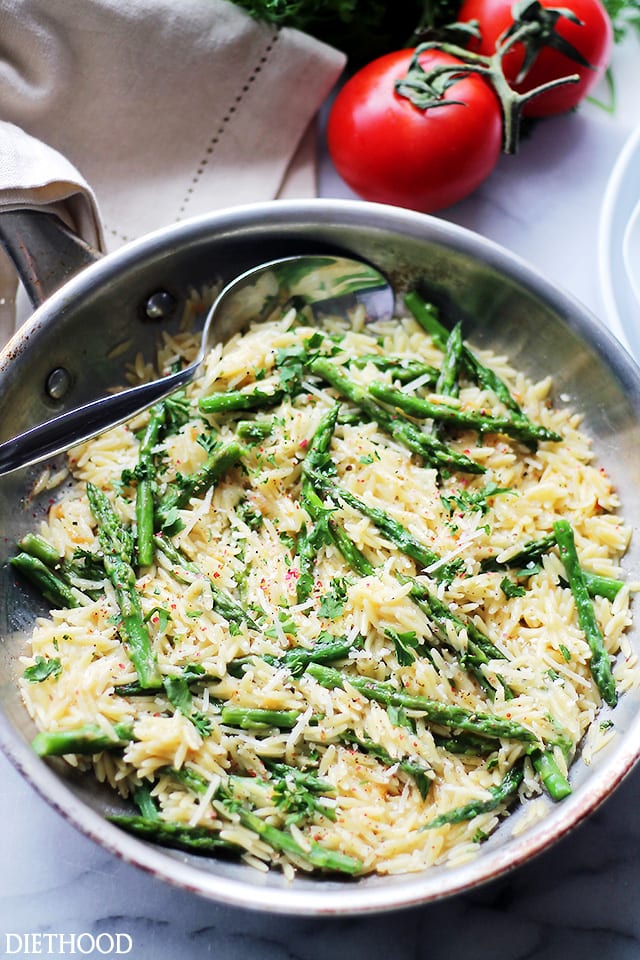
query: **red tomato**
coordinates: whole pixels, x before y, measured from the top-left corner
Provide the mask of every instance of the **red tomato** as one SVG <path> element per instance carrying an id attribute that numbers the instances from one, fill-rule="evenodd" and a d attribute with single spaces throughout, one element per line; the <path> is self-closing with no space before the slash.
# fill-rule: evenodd
<path id="1" fill-rule="evenodd" d="M 573 74 L 579 74 L 579 83 L 564 85 L 535 97 L 524 106 L 523 113 L 529 116 L 542 117 L 564 112 L 575 107 L 590 91 L 603 73 L 609 61 L 613 39 L 611 22 L 600 0 L 539 0 L 544 8 L 562 7 L 570 10 L 582 21 L 581 25 L 561 16 L 555 23 L 556 32 L 571 44 L 592 67 L 582 65 L 564 53 L 550 47 L 542 48 L 522 83 L 514 83 L 524 61 L 524 47 L 519 43 L 504 57 L 503 66 L 506 77 L 518 92 L 526 92 L 543 83 Z M 482 40 L 473 44 L 473 50 L 489 56 L 494 52 L 497 39 L 513 22 L 512 8 L 513 0 L 464 0 L 458 16 L 459 21 L 479 20 Z"/>
<path id="2" fill-rule="evenodd" d="M 329 151 L 337 171 L 351 188 L 364 199 L 430 212 L 450 206 L 474 191 L 493 170 L 501 150 L 501 110 L 494 91 L 478 75 L 460 78 L 443 94 L 446 100 L 461 102 L 421 110 L 408 99 L 395 92 L 394 85 L 406 72 L 414 51 L 402 50 L 379 57 L 352 76 L 339 93 L 330 112 L 327 133 Z M 440 52 L 428 51 L 419 58 L 424 69 L 431 65 L 460 63 L 456 58 Z"/>

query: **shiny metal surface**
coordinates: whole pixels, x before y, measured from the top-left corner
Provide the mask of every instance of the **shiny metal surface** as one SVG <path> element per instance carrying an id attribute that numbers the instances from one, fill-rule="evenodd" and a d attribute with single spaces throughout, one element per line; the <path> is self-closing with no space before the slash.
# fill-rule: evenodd
<path id="1" fill-rule="evenodd" d="M 19 210 L 0 211 L 0 242 L 14 263 L 33 306 L 37 307 L 81 269 L 100 259 L 100 253 L 76 235 L 55 215 L 38 210 Z"/>
<path id="2" fill-rule="evenodd" d="M 296 301 L 308 305 L 317 319 L 325 313 L 340 313 L 359 304 L 364 305 L 370 319 L 391 318 L 394 305 L 393 291 L 383 275 L 367 264 L 346 257 L 302 255 L 271 261 L 242 272 L 223 287 L 208 313 L 204 324 L 200 349 L 194 361 L 178 371 L 68 409 L 0 444 L 0 476 L 54 456 L 129 419 L 193 380 L 200 372 L 205 356 L 218 340 L 218 330 L 231 323 L 238 329 L 274 307 L 274 298 L 283 303 Z M 149 296 L 142 308 L 148 320 L 168 321 L 177 314 L 177 304 L 169 293 L 162 291 Z M 51 400 L 66 400 L 72 384 L 71 374 L 63 367 L 57 367 L 46 378 L 46 392 Z M 122 369 L 117 360 L 117 350 L 107 354 L 113 361 L 111 373 L 114 385 L 121 381 Z M 73 342 L 68 350 L 73 363 Z M 26 281 L 32 283 L 30 272 Z M 66 232 L 61 239 L 66 243 Z"/>
<path id="3" fill-rule="evenodd" d="M 640 529 L 640 373 L 632 360 L 591 314 L 511 254 L 474 234 L 434 218 L 361 202 L 319 200 L 278 202 L 234 209 L 172 227 L 120 250 L 82 272 L 44 304 L 0 357 L 0 427 L 5 438 L 50 415 L 52 402 L 41 385 L 55 366 L 69 367 L 72 345 L 85 369 L 72 369 L 73 385 L 58 409 L 91 399 L 114 370 L 104 359 L 118 346 L 120 364 L 140 350 L 149 355 L 159 327 L 139 316 L 139 306 L 156 290 L 165 289 L 182 304 L 190 287 L 225 279 L 268 258 L 310 251 L 350 254 L 373 263 L 392 280 L 401 305 L 402 291 L 416 284 L 454 320 L 462 319 L 467 339 L 503 353 L 533 378 L 554 377 L 556 402 L 582 412 L 584 428 L 594 439 L 594 454 L 607 466 L 627 520 L 636 532 Z M 460 892 L 512 869 L 564 835 L 604 800 L 635 763 L 640 752 L 640 692 L 625 693 L 613 715 L 619 736 L 587 766 L 579 758 L 572 770 L 573 795 L 550 809 L 547 818 L 514 836 L 522 815 L 516 811 L 468 863 L 401 877 L 371 877 L 356 881 L 321 880 L 300 876 L 290 883 L 274 872 L 265 876 L 238 863 L 209 860 L 154 847 L 125 834 L 102 819 L 102 812 L 117 809 L 118 800 L 56 762 L 42 762 L 28 747 L 35 730 L 20 703 L 15 684 L 24 638 L 42 607 L 28 588 L 18 583 L 3 562 L 0 619 L 0 741 L 10 757 L 48 801 L 82 831 L 119 856 L 170 882 L 218 901 L 274 912 L 306 914 L 352 914 L 406 907 Z M 2 560 L 11 553 L 14 541 L 47 509 L 50 493 L 35 499 L 28 494 L 40 469 L 29 468 L 0 479 L 0 514 L 3 518 Z M 629 579 L 640 579 L 640 538 L 635 538 L 624 564 Z M 640 645 L 640 624 L 629 635 L 636 652 Z M 216 330 L 222 339 L 234 331 L 229 323 Z"/>

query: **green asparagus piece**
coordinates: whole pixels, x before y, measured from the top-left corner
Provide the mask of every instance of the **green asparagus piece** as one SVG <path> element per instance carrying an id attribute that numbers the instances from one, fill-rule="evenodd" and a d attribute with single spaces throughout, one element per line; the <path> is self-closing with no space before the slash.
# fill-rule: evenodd
<path id="1" fill-rule="evenodd" d="M 571 793 L 572 789 L 567 779 L 558 766 L 553 754 L 553 749 L 543 751 L 537 751 L 533 753 L 531 758 L 534 768 L 545 786 L 549 794 L 554 801 L 559 801 L 563 799 Z"/>
<path id="2" fill-rule="evenodd" d="M 293 728 L 299 719 L 301 712 L 297 710 L 271 710 L 267 709 L 224 706 L 220 713 L 220 720 L 222 724 L 247 730 L 275 728 L 288 730 Z"/>
<path id="3" fill-rule="evenodd" d="M 457 323 L 452 329 L 447 339 L 442 366 L 435 387 L 435 391 L 438 395 L 453 397 L 457 396 L 459 391 L 458 381 L 462 359 L 463 343 L 462 339 L 461 324 Z"/>
<path id="4" fill-rule="evenodd" d="M 245 610 L 208 578 L 211 587 L 214 609 L 223 617 L 231 623 L 240 624 L 245 621 L 247 626 L 254 630 L 258 630 L 258 626 Z M 155 534 L 154 539 L 156 548 L 175 566 L 197 575 L 203 575 L 196 564 L 189 560 L 179 551 L 168 537 L 160 534 Z"/>
<path id="5" fill-rule="evenodd" d="M 331 794 L 335 793 L 335 786 L 329 781 L 318 777 L 313 773 L 279 761 L 273 761 L 268 759 L 264 761 L 265 765 L 270 772 L 277 777 L 284 778 L 288 778 L 299 784 L 303 785 L 310 791 L 320 794 Z"/>
<path id="6" fill-rule="evenodd" d="M 272 421 L 266 420 L 240 420 L 236 425 L 236 433 L 239 438 L 253 444 L 258 443 L 267 438 L 273 431 L 273 425 Z"/>
<path id="7" fill-rule="evenodd" d="M 144 784 L 134 789 L 132 796 L 135 803 L 142 817 L 148 820 L 160 820 L 159 812 L 149 786 Z"/>
<path id="8" fill-rule="evenodd" d="M 299 566 L 299 575 L 296 587 L 297 601 L 302 604 L 311 594 L 314 583 L 313 570 L 318 547 L 328 538 L 326 523 L 328 512 L 319 498 L 307 475 L 302 473 L 300 504 L 315 527 L 310 531 L 304 523 L 297 538 L 296 549 Z M 307 451 L 304 463 L 313 468 L 321 469 L 328 455 L 339 411 L 339 404 L 335 404 L 321 419 Z"/>
<path id="9" fill-rule="evenodd" d="M 332 539 L 347 564 L 357 573 L 363 577 L 372 576 L 375 572 L 375 568 L 366 557 L 353 542 L 340 525 L 333 520 L 329 520 L 328 528 Z"/>
<path id="10" fill-rule="evenodd" d="M 444 621 L 452 620 L 459 629 L 466 629 L 468 640 L 466 653 L 460 656 L 460 661 L 465 668 L 470 670 L 491 696 L 496 694 L 481 667 L 491 659 L 505 659 L 504 654 L 490 642 L 474 624 L 454 615 L 448 606 L 416 581 L 412 581 L 413 585 L 410 595 L 413 601 L 419 605 L 433 626 L 438 627 L 438 636 L 441 642 L 448 645 L 448 635 Z M 349 538 L 343 528 L 333 521 L 330 521 L 329 528 L 333 538 L 345 561 L 361 576 L 370 576 L 375 574 L 375 568 Z M 500 677 L 499 679 L 508 696 L 508 689 Z"/>
<path id="11" fill-rule="evenodd" d="M 360 872 L 362 868 L 362 864 L 359 860 L 336 851 L 329 849 L 314 841 L 310 841 L 310 850 L 303 849 L 300 845 L 288 832 L 279 829 L 266 822 L 246 807 L 240 804 L 231 797 L 232 810 L 237 814 L 242 824 L 248 829 L 254 832 L 275 849 L 292 855 L 313 866 L 326 871 L 343 873 L 354 875 Z"/>
<path id="12" fill-rule="evenodd" d="M 481 563 L 481 570 L 486 571 L 492 571 L 504 569 L 517 569 L 526 572 L 528 565 L 537 563 L 542 556 L 556 546 L 556 533 L 550 533 L 536 540 L 531 540 L 516 554 L 503 561 L 498 561 L 495 556 L 485 558 Z M 583 569 L 582 573 L 588 593 L 593 598 L 597 596 L 613 601 L 624 585 L 624 581 L 615 578 L 599 575 Z"/>
<path id="13" fill-rule="evenodd" d="M 114 586 L 121 616 L 120 628 L 129 657 L 134 665 L 141 685 L 148 688 L 158 684 L 161 680 L 156 658 L 142 613 L 136 587 L 136 577 L 132 566 L 133 540 L 130 531 L 124 527 L 107 497 L 93 484 L 87 483 L 87 494 L 91 510 L 98 524 L 98 537 L 104 556 L 105 571 Z"/>
<path id="14" fill-rule="evenodd" d="M 153 543 L 154 523 L 154 463 L 153 450 L 158 442 L 161 431 L 166 421 L 166 408 L 162 402 L 151 408 L 149 419 L 140 444 L 138 457 L 136 497 L 136 513 L 138 562 L 141 567 L 149 566 L 153 561 L 154 547 Z"/>
<path id="15" fill-rule="evenodd" d="M 344 374 L 339 366 L 329 358 L 319 357 L 309 363 L 310 372 L 324 379 L 341 394 L 358 406 L 382 429 L 431 464 L 472 473 L 484 473 L 485 468 L 465 455 L 449 447 L 436 438 L 422 432 L 407 419 L 391 414 L 373 399 L 365 388 L 361 387 Z"/>
<path id="16" fill-rule="evenodd" d="M 114 686 L 114 694 L 125 697 L 130 696 L 144 696 L 154 695 L 158 693 L 166 692 L 166 683 L 169 678 L 166 675 L 154 688 L 144 688 L 137 682 L 131 682 Z M 184 682 L 188 685 L 199 683 L 210 683 L 219 682 L 220 677 L 208 674 L 198 664 L 187 664 L 183 669 L 181 674 L 174 678 Z"/>
<path id="17" fill-rule="evenodd" d="M 556 546 L 556 537 L 554 533 L 550 533 L 538 539 L 528 541 L 519 552 L 513 555 L 507 560 L 498 562 L 495 557 L 488 557 L 481 561 L 481 570 L 486 571 L 520 568 L 525 569 L 529 564 L 536 563 L 545 554 Z"/>
<path id="18" fill-rule="evenodd" d="M 523 418 L 514 418 L 493 416 L 466 410 L 443 403 L 438 403 L 400 391 L 380 382 L 374 382 L 369 387 L 369 391 L 374 398 L 388 405 L 396 407 L 417 418 L 426 418 L 464 428 L 469 428 L 485 433 L 501 433 L 529 444 L 541 441 L 561 441 L 562 437 L 557 433 Z"/>
<path id="19" fill-rule="evenodd" d="M 70 560 L 60 556 L 54 546 L 38 534 L 29 533 L 18 542 L 18 547 L 26 553 L 40 560 L 55 573 L 58 578 L 63 580 L 69 588 L 73 586 L 72 577 L 88 580 L 97 580 L 101 582 L 105 575 L 104 567 L 101 556 L 79 548 L 75 550 L 74 558 Z M 96 592 L 100 585 L 96 584 Z"/>
<path id="20" fill-rule="evenodd" d="M 352 875 L 359 873 L 362 868 L 361 861 L 324 847 L 315 841 L 311 841 L 309 850 L 303 849 L 287 831 L 281 830 L 264 821 L 245 805 L 234 797 L 232 784 L 228 782 L 217 789 L 216 798 L 229 808 L 246 828 L 257 834 L 269 845 L 277 850 L 289 853 L 309 864 L 328 871 L 346 873 Z M 208 785 L 207 781 L 194 772 L 183 769 L 179 771 L 170 771 L 194 792 L 201 795 L 206 792 Z"/>
<path id="21" fill-rule="evenodd" d="M 437 734 L 433 736 L 436 747 L 452 754 L 470 756 L 484 756 L 495 751 L 497 747 L 495 743 L 483 737 L 476 736 L 469 734 L 463 734 L 456 736 L 445 736 Z"/>
<path id="22" fill-rule="evenodd" d="M 57 731 L 44 731 L 37 733 L 32 742 L 32 747 L 39 756 L 62 756 L 66 754 L 76 754 L 89 755 L 98 753 L 104 750 L 116 750 L 122 748 L 133 739 L 132 728 L 126 724 L 118 724 L 114 726 L 115 739 L 104 732 L 102 728 L 96 724 L 89 723 L 76 728 Z"/>
<path id="23" fill-rule="evenodd" d="M 593 598 L 599 596 L 611 601 L 615 600 L 617 595 L 624 585 L 624 581 L 618 579 L 607 577 L 590 572 L 582 569 L 583 577 L 589 596 Z"/>
<path id="24" fill-rule="evenodd" d="M 426 587 L 414 580 L 411 580 L 411 597 L 424 611 L 431 623 L 440 628 L 440 634 L 443 639 L 446 634 L 446 621 L 452 621 L 458 629 L 466 631 L 468 639 L 473 648 L 478 648 L 489 660 L 506 659 L 505 654 L 470 620 L 464 619 L 453 612 L 447 604 Z"/>
<path id="25" fill-rule="evenodd" d="M 281 657 L 275 661 L 277 665 L 287 668 L 293 677 L 297 677 L 302 675 L 310 663 L 327 663 L 348 657 L 351 650 L 357 646 L 358 640 L 344 637 L 337 637 L 317 642 L 310 648 L 295 647 L 289 650 Z"/>
<path id="26" fill-rule="evenodd" d="M 505 659 L 504 654 L 470 621 L 466 621 L 454 614 L 446 604 L 420 584 L 414 581 L 410 595 L 424 611 L 432 624 L 439 628 L 438 632 L 442 641 L 446 642 L 446 621 L 450 619 L 458 628 L 467 630 L 468 644 L 468 653 L 460 658 L 464 666 L 471 670 L 480 682 L 490 694 L 494 691 L 488 684 L 481 668 L 488 660 Z M 568 782 L 558 767 L 551 748 L 534 754 L 534 765 L 553 800 L 560 799 L 572 791 Z M 502 686 L 506 699 L 512 699 L 513 693 L 502 677 L 498 674 L 498 679 Z"/>
<path id="27" fill-rule="evenodd" d="M 241 391 L 231 391 L 224 393 L 215 393 L 200 399 L 198 405 L 201 412 L 205 414 L 213 414 L 264 409 L 281 403 L 285 396 L 285 391 L 279 389 L 270 394 L 257 389 L 249 393 Z"/>
<path id="28" fill-rule="evenodd" d="M 240 847 L 222 839 L 216 831 L 203 827 L 196 826 L 192 827 L 181 823 L 143 816 L 117 814 L 106 817 L 110 822 L 144 839 L 166 846 L 197 853 L 208 853 L 212 851 L 233 851 L 237 853 L 242 852 Z"/>
<path id="29" fill-rule="evenodd" d="M 316 813 L 331 820 L 336 820 L 335 810 L 329 805 L 323 804 L 319 796 L 336 793 L 332 784 L 300 769 L 283 763 L 267 763 L 265 764 L 272 775 L 266 786 L 272 788 L 274 801 L 278 808 L 286 814 L 285 825 L 300 824 Z"/>
<path id="30" fill-rule="evenodd" d="M 576 550 L 573 531 L 568 521 L 561 520 L 554 522 L 554 531 L 561 557 L 574 599 L 580 625 L 591 651 L 590 669 L 594 680 L 605 702 L 614 707 L 618 699 L 610 661 L 595 614 L 593 604 L 587 590 Z"/>
<path id="31" fill-rule="evenodd" d="M 454 824 L 470 820 L 482 814 L 493 811 L 511 797 L 518 789 L 523 779 L 524 773 L 523 762 L 516 764 L 508 770 L 500 784 L 489 788 L 490 799 L 483 801 L 476 800 L 465 805 L 451 810 L 437 817 L 420 829 L 432 829 L 441 827 L 448 824 Z"/>
<path id="32" fill-rule="evenodd" d="M 424 713 L 428 722 L 469 732 L 481 736 L 498 739 L 510 739 L 529 743 L 537 741 L 535 734 L 517 722 L 496 716 L 475 711 L 470 711 L 458 706 L 428 699 L 418 695 L 413 695 L 396 689 L 387 682 L 376 681 L 353 674 L 346 674 L 335 669 L 317 664 L 310 664 L 306 672 L 319 683 L 329 689 L 343 689 L 345 681 L 367 698 L 385 705 L 391 704 Z"/>
<path id="33" fill-rule="evenodd" d="M 346 731 L 340 735 L 340 740 L 358 747 L 361 751 L 374 757 L 390 768 L 396 766 L 413 778 L 423 800 L 427 798 L 433 780 L 429 775 L 430 771 L 427 765 L 416 759 L 400 758 L 394 758 L 380 745 L 368 738 L 359 737 L 352 731 Z"/>
<path id="34" fill-rule="evenodd" d="M 489 368 L 482 364 L 468 346 L 463 343 L 461 356 L 470 378 L 493 391 L 503 404 L 517 415 L 524 416 L 521 409 L 502 380 Z M 431 337 L 436 345 L 445 351 L 449 333 L 439 319 L 436 308 L 432 305 L 425 302 L 416 291 L 411 291 L 405 297 L 405 303 L 416 320 Z"/>
<path id="35" fill-rule="evenodd" d="M 382 372 L 390 372 L 393 380 L 403 383 L 407 383 L 418 378 L 428 377 L 425 383 L 436 384 L 439 374 L 438 369 L 432 366 L 416 360 L 397 358 L 376 354 L 365 354 L 351 360 L 348 366 L 361 369 L 370 364 Z"/>
<path id="36" fill-rule="evenodd" d="M 333 637 L 332 639 L 318 641 L 311 648 L 297 647 L 292 648 L 280 657 L 268 654 L 252 655 L 235 659 L 227 664 L 227 671 L 233 676 L 240 676 L 245 667 L 251 666 L 256 659 L 262 660 L 275 667 L 287 669 L 293 677 L 301 676 L 305 671 L 310 663 L 328 663 L 348 657 L 350 651 L 360 643 L 358 639 L 348 639 L 344 637 Z"/>
<path id="37" fill-rule="evenodd" d="M 17 544 L 21 551 L 23 551 L 38 559 L 48 567 L 58 568 L 62 565 L 63 559 L 58 553 L 54 546 L 38 534 L 31 533 L 27 533 Z"/>
<path id="38" fill-rule="evenodd" d="M 78 594 L 73 591 L 66 582 L 57 575 L 37 557 L 25 552 L 21 552 L 10 559 L 10 564 L 32 583 L 36 586 L 45 599 L 56 608 L 74 608 L 80 605 Z"/>
<path id="39" fill-rule="evenodd" d="M 422 567 L 430 567 L 440 563 L 441 557 L 419 541 L 401 524 L 393 519 L 382 509 L 370 506 L 348 490 L 338 485 L 331 479 L 317 471 L 309 470 L 303 468 L 306 474 L 317 488 L 348 505 L 371 520 L 384 536 L 402 552 L 413 559 Z M 460 566 L 456 561 L 450 564 L 441 564 L 431 573 L 435 579 L 451 582 Z"/>
<path id="40" fill-rule="evenodd" d="M 214 449 L 200 469 L 187 476 L 181 475 L 173 482 L 168 485 L 157 506 L 156 513 L 156 525 L 161 527 L 170 524 L 172 520 L 171 516 L 173 512 L 186 506 L 191 498 L 205 493 L 210 487 L 215 485 L 229 470 L 238 463 L 246 451 L 244 446 L 235 442 L 230 442 L 224 446 Z"/>

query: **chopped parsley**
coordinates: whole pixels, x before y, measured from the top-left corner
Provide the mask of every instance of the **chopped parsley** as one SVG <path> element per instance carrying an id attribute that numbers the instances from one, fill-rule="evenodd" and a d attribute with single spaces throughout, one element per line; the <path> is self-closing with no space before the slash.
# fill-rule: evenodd
<path id="1" fill-rule="evenodd" d="M 56 658 L 46 658 L 37 654 L 34 664 L 26 668 L 22 676 L 30 682 L 42 682 L 51 677 L 56 678 L 62 673 L 62 665 L 60 660 Z"/>

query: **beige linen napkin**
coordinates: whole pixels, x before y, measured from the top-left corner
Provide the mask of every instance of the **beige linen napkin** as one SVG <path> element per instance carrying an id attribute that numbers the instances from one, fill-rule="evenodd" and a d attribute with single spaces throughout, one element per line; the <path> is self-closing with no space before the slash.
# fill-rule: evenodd
<path id="1" fill-rule="evenodd" d="M 286 195 L 310 196 L 315 193 L 313 141 L 308 137 L 317 111 L 341 72 L 345 59 L 341 53 L 298 31 L 260 24 L 228 0 L 2 0 L 0 7 L 0 122 L 0 206 L 63 204 L 66 215 L 86 239 L 111 249 L 148 231 L 209 210 Z M 11 300 L 6 262 L 0 265 L 0 299 Z M 19 158 L 27 146 L 25 163 Z"/>

